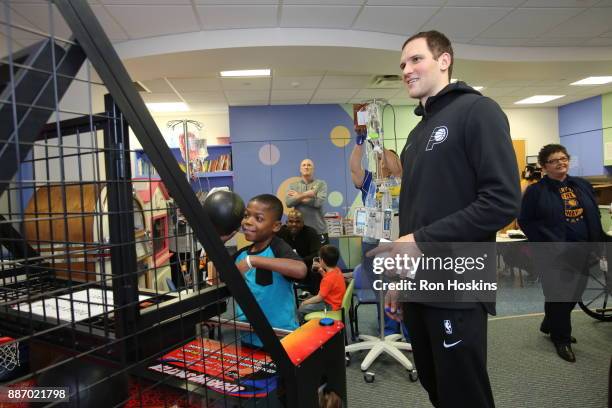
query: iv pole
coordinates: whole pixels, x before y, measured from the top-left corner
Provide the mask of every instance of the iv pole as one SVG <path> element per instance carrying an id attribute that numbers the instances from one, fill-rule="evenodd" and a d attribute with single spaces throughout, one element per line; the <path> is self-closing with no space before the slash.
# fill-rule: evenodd
<path id="1" fill-rule="evenodd" d="M 186 173 L 187 181 L 191 184 L 191 161 L 188 129 L 189 125 L 194 125 L 199 131 L 203 126 L 203 124 L 195 120 L 184 119 L 180 120 L 172 120 L 167 123 L 167 127 L 174 131 L 178 125 L 182 125 L 185 144 L 185 153 Z M 191 282 L 195 291 L 198 286 L 199 280 L 198 272 L 199 268 L 198 256 L 196 258 L 197 249 L 195 240 L 189 224 L 187 224 L 186 231 L 187 235 L 189 238 L 189 249 L 191 265 Z M 182 268 L 180 264 L 178 268 Z M 187 287 L 187 282 L 184 278 Z"/>

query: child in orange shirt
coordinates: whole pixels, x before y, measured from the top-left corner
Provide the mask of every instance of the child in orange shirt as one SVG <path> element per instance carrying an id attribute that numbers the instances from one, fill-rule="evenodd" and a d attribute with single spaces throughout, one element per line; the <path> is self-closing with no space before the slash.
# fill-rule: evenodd
<path id="1" fill-rule="evenodd" d="M 337 266 L 339 256 L 339 252 L 337 248 L 331 245 L 325 245 L 320 248 L 319 255 L 320 260 L 316 263 L 316 257 L 313 261 L 313 269 L 317 268 L 322 277 L 319 292 L 315 295 L 303 301 L 298 310 L 300 321 L 303 321 L 305 315 L 312 312 L 325 310 L 332 311 L 339 310 L 342 306 L 342 301 L 346 290 L 346 286 L 342 272 Z"/>

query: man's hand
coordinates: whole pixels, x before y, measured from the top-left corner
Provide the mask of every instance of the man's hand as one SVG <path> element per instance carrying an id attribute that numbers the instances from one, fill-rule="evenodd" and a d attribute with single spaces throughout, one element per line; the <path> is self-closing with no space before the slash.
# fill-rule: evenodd
<path id="1" fill-rule="evenodd" d="M 422 252 L 415 241 L 413 233 L 403 236 L 392 242 L 379 244 L 377 247 L 367 252 L 365 256 L 374 257 L 378 255 L 382 257 L 394 259 L 398 257 L 403 260 L 406 257 L 415 259 L 421 256 Z M 386 270 L 386 274 L 396 274 L 401 277 L 404 278 L 408 277 L 412 279 L 417 271 L 403 269 L 401 270 Z"/>
<path id="2" fill-rule="evenodd" d="M 385 303 L 384 301 L 385 311 L 386 315 L 390 317 L 393 321 L 402 322 L 402 310 L 398 301 L 399 295 L 398 290 L 389 290 L 385 295 Z"/>
<path id="3" fill-rule="evenodd" d="M 298 192 L 294 190 L 290 190 L 287 192 L 287 196 L 292 197 L 293 197 L 298 195 Z"/>

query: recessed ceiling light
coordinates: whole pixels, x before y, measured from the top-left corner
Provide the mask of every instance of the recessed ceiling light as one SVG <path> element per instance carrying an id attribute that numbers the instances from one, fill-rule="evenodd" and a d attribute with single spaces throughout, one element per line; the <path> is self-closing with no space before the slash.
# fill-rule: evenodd
<path id="1" fill-rule="evenodd" d="M 569 85 L 600 85 L 610 83 L 612 82 L 612 76 L 591 76 L 572 83 Z"/>
<path id="2" fill-rule="evenodd" d="M 544 103 L 557 99 L 564 97 L 566 95 L 534 95 L 534 96 L 523 99 L 516 102 L 514 103 L 517 104 L 537 104 Z"/>
<path id="3" fill-rule="evenodd" d="M 271 75 L 271 69 L 257 69 L 255 70 L 244 70 L 222 71 L 220 73 L 221 77 L 265 77 Z"/>
<path id="4" fill-rule="evenodd" d="M 459 80 L 456 78 L 451 78 L 450 81 L 450 83 L 455 83 Z"/>
<path id="5" fill-rule="evenodd" d="M 478 91 L 482 91 L 480 90 L 484 89 L 484 86 L 473 86 L 472 88 Z"/>
<path id="6" fill-rule="evenodd" d="M 187 104 L 183 102 L 173 102 L 171 103 L 146 103 L 146 105 L 151 112 L 172 112 L 189 111 L 189 108 Z"/>

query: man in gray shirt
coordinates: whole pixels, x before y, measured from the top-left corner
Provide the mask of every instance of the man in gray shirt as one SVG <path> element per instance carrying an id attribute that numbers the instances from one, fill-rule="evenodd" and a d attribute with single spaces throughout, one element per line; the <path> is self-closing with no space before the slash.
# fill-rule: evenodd
<path id="1" fill-rule="evenodd" d="M 303 159 L 300 165 L 301 180 L 290 184 L 285 200 L 287 207 L 293 207 L 302 213 L 305 225 L 309 226 L 315 229 L 320 236 L 322 245 L 329 243 L 328 235 L 322 207 L 327 197 L 327 186 L 326 182 L 322 180 L 314 179 L 314 163 L 309 159 Z"/>

